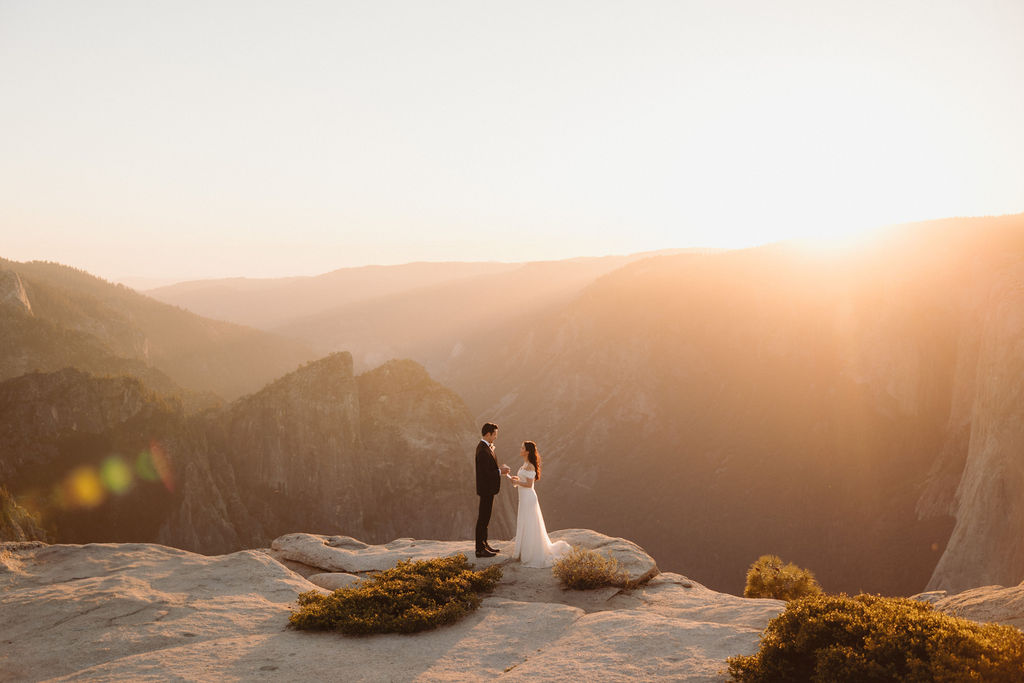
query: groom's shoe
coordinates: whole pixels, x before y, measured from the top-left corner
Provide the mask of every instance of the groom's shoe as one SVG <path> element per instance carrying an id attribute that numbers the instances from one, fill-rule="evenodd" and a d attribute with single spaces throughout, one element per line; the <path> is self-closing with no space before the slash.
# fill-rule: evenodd
<path id="1" fill-rule="evenodd" d="M 493 557 L 497 554 L 494 552 L 492 552 L 485 549 L 477 549 L 475 554 L 477 558 L 482 558 Z"/>
<path id="2" fill-rule="evenodd" d="M 484 548 L 489 552 L 496 554 L 500 553 L 500 550 L 492 547 L 488 544 L 485 544 Z"/>

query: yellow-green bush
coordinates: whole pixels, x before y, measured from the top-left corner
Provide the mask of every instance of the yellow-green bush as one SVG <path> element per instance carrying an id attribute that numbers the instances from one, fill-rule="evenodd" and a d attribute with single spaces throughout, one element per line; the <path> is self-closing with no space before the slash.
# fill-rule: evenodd
<path id="1" fill-rule="evenodd" d="M 747 573 L 744 597 L 751 598 L 771 598 L 788 601 L 801 597 L 820 593 L 821 589 L 812 572 L 801 568 L 792 563 L 785 564 L 777 555 L 764 555 L 751 565 Z"/>
<path id="2" fill-rule="evenodd" d="M 553 567 L 553 573 L 568 589 L 583 590 L 609 586 L 627 586 L 629 581 L 628 573 L 623 570 L 618 560 L 591 550 L 584 549 L 574 545 L 570 552 L 555 563 Z"/>
<path id="3" fill-rule="evenodd" d="M 328 596 L 312 590 L 298 596 L 299 609 L 290 616 L 290 624 L 295 628 L 313 630 L 334 630 L 349 634 L 362 634 L 396 632 L 407 633 L 425 630 L 452 623 L 478 607 L 481 601 L 479 594 L 492 590 L 503 575 L 499 566 L 493 566 L 481 571 L 470 571 L 466 555 L 460 555 L 423 561 L 405 561 L 354 586 L 337 590 Z"/>
<path id="4" fill-rule="evenodd" d="M 863 595 L 853 597 L 820 594 L 791 601 L 785 611 L 769 623 L 761 639 L 760 651 L 750 656 L 729 658 L 729 671 L 734 681 L 749 682 L 786 681 L 856 682 L 869 681 L 968 681 L 1018 682 L 1024 680 L 1024 632 L 1009 626 L 979 623 L 939 613 L 929 604 L 908 599 Z"/>

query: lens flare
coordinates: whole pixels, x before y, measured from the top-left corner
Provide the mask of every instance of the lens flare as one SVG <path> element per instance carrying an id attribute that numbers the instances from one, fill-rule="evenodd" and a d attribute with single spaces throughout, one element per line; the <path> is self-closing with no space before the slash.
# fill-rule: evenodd
<path id="1" fill-rule="evenodd" d="M 104 501 L 106 494 L 103 484 L 94 467 L 84 466 L 73 470 L 65 481 L 61 491 L 64 504 L 70 508 L 83 508 L 87 509 L 96 507 Z"/>
<path id="2" fill-rule="evenodd" d="M 153 467 L 166 488 L 169 492 L 174 492 L 174 480 L 170 461 L 161 445 L 157 441 L 152 441 L 150 445 L 150 452 Z"/>
<path id="3" fill-rule="evenodd" d="M 73 470 L 53 486 L 48 496 L 43 496 L 39 492 L 35 492 L 37 506 L 52 510 L 78 510 L 95 508 L 112 497 L 124 495 L 135 487 L 137 481 L 160 483 L 170 492 L 174 492 L 174 481 L 170 458 L 159 443 L 151 441 L 150 448 L 139 453 L 133 462 L 117 454 L 108 455 L 98 466 L 82 465 Z"/>
<path id="4" fill-rule="evenodd" d="M 159 480 L 159 475 L 154 465 L 152 456 L 149 450 L 140 452 L 135 463 L 135 471 L 137 476 L 144 481 L 155 481 Z"/>
<path id="5" fill-rule="evenodd" d="M 121 457 L 116 454 L 105 459 L 100 468 L 100 478 L 107 490 L 115 494 L 120 495 L 130 489 L 133 483 L 133 478 L 131 470 L 125 463 Z"/>

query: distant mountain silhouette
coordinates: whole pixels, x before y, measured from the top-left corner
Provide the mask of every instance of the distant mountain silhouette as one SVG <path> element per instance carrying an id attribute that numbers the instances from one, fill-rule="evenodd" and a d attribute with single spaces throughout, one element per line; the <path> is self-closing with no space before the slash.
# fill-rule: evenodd
<path id="1" fill-rule="evenodd" d="M 72 366 L 97 374 L 129 374 L 145 381 L 149 387 L 165 393 L 210 392 L 229 400 L 254 390 L 315 356 L 311 350 L 299 343 L 261 331 L 209 319 L 157 301 L 74 268 L 45 262 L 21 263 L 0 259 L 0 360 L 0 379 L 14 377 L 34 370 L 49 371 Z"/>
<path id="2" fill-rule="evenodd" d="M 553 306 L 564 304 L 597 278 L 648 254 L 629 255 L 526 263 L 422 263 L 343 269 L 312 278 L 290 278 L 259 280 L 239 279 L 187 282 L 146 292 L 157 298 L 201 314 L 252 325 L 298 340 L 323 353 L 345 350 L 353 354 L 357 368 L 368 369 L 393 358 L 412 357 L 433 372 L 442 372 L 448 362 L 458 362 L 460 343 L 470 335 L 501 327 L 512 317 L 534 315 Z"/>
<path id="3" fill-rule="evenodd" d="M 472 337 L 506 329 L 510 321 L 529 318 L 565 304 L 598 278 L 644 256 L 634 255 L 599 258 L 527 263 L 512 269 L 498 268 L 493 272 L 354 303 L 281 325 L 274 330 L 301 340 L 320 349 L 343 349 L 351 351 L 361 366 L 372 366 L 393 357 L 411 357 L 424 364 L 431 372 L 443 373 L 449 365 L 459 365 L 462 346 Z"/>
<path id="4" fill-rule="evenodd" d="M 519 264 L 489 263 L 429 263 L 425 262 L 391 266 L 369 266 L 341 269 L 313 277 L 259 278 L 231 278 L 189 281 L 148 290 L 144 293 L 161 301 L 185 308 L 201 315 L 264 329 L 279 327 L 293 320 L 303 318 L 342 306 L 483 274 L 515 269 Z"/>

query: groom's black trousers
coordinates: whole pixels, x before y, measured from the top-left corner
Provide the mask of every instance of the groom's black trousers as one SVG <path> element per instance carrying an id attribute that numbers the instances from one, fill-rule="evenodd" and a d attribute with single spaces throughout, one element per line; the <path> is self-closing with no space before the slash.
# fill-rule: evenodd
<path id="1" fill-rule="evenodd" d="M 483 550 L 487 540 L 488 528 L 492 510 L 494 495 L 480 495 L 478 518 L 476 526 L 476 537 L 475 535 L 476 550 Z"/>

